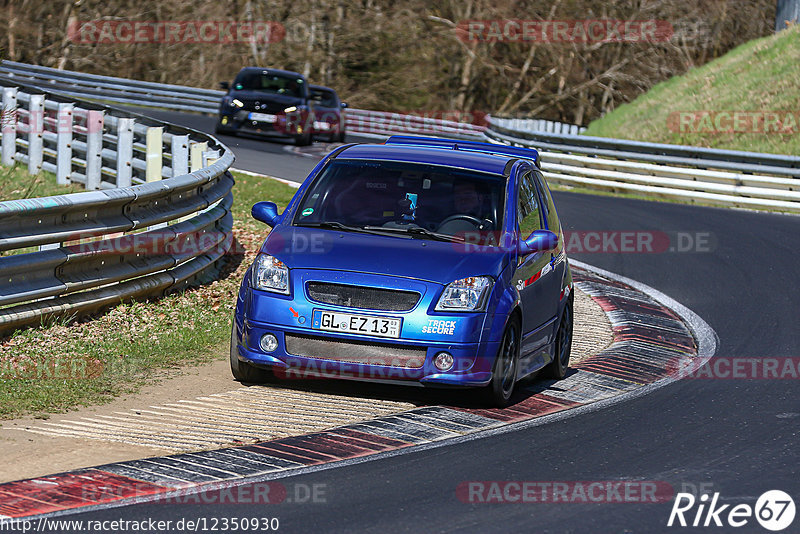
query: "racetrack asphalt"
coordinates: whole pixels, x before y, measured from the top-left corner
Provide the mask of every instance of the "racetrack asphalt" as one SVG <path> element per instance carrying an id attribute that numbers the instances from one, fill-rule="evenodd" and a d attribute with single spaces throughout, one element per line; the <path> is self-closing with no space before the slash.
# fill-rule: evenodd
<path id="1" fill-rule="evenodd" d="M 290 493 L 312 487 L 325 489 L 319 502 L 285 502 L 277 505 L 144 503 L 74 515 L 70 519 L 141 519 L 278 517 L 281 532 L 666 532 L 673 501 L 657 503 L 584 504 L 568 503 L 465 503 L 457 498 L 456 487 L 467 481 L 602 481 L 633 480 L 666 482 L 677 492 L 702 487 L 706 493 L 719 492 L 722 504 L 752 504 L 766 490 L 779 489 L 800 498 L 798 438 L 800 434 L 800 379 L 684 379 L 645 395 L 592 412 L 477 440 L 280 479 Z M 797 282 L 800 217 L 561 192 L 553 195 L 565 229 L 579 231 L 651 231 L 711 235 L 711 251 L 648 253 L 573 253 L 571 257 L 652 286 L 694 311 L 719 334 L 717 357 L 799 357 L 800 286 Z M 237 155 L 236 167 L 294 180 L 300 180 L 316 161 L 288 154 L 283 144 L 252 139 L 220 137 Z M 214 118 L 164 112 L 147 112 L 154 116 L 210 132 Z M 751 517 L 746 532 L 766 532 Z M 785 532 L 800 530 L 800 518 Z"/>

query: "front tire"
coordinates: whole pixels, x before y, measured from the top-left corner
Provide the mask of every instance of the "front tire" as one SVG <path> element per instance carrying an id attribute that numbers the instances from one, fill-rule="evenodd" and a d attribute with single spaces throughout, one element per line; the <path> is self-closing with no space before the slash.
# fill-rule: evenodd
<path id="1" fill-rule="evenodd" d="M 309 133 L 299 136 L 294 137 L 294 142 L 296 146 L 308 146 L 312 144 L 312 136 L 309 130 Z"/>
<path id="2" fill-rule="evenodd" d="M 218 123 L 215 128 L 215 134 L 218 135 L 236 136 L 236 131 L 233 129 L 227 128 L 222 126 Z"/>
<path id="3" fill-rule="evenodd" d="M 513 394 L 516 382 L 517 369 L 520 349 L 520 329 L 519 322 L 516 317 L 512 317 L 507 326 L 493 367 L 491 383 L 485 387 L 484 396 L 488 404 L 497 407 L 504 407 L 508 405 Z"/>
<path id="4" fill-rule="evenodd" d="M 235 319 L 232 325 L 232 330 L 230 350 L 230 365 L 232 374 L 235 380 L 245 383 L 260 383 L 269 379 L 271 374 L 269 371 L 255 367 L 245 362 L 240 361 L 238 357 L 238 353 L 237 327 Z"/>
<path id="5" fill-rule="evenodd" d="M 571 298 L 565 306 L 559 325 L 554 346 L 554 360 L 545 369 L 545 376 L 554 379 L 559 380 L 563 379 L 566 375 L 569 365 L 571 350 L 573 327 L 573 303 Z"/>

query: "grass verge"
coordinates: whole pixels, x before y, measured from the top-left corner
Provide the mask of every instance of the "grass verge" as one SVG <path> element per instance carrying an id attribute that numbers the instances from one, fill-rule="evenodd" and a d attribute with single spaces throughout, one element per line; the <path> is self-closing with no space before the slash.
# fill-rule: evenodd
<path id="1" fill-rule="evenodd" d="M 235 238 L 244 254 L 234 258 L 218 280 L 204 286 L 173 294 L 159 300 L 122 304 L 92 319 L 70 324 L 62 322 L 20 331 L 0 341 L 0 420 L 29 415 L 45 418 L 52 413 L 61 413 L 77 406 L 101 404 L 123 394 L 134 392 L 164 375 L 165 370 L 206 362 L 227 355 L 231 316 L 240 281 L 267 233 L 267 227 L 249 217 L 252 204 L 260 200 L 272 200 L 284 208 L 296 190 L 276 181 L 235 173 L 233 213 Z M 21 198 L 32 178 L 16 170 L 0 183 L 0 199 Z M 55 180 L 44 176 L 38 189 L 30 191 L 33 196 L 65 193 L 64 187 L 48 193 Z"/>
<path id="2" fill-rule="evenodd" d="M 800 26 L 796 26 L 771 36 L 747 42 L 714 61 L 654 86 L 651 90 L 590 124 L 586 135 L 737 150 L 786 154 L 800 154 L 800 107 L 800 68 Z M 761 123 L 760 131 L 747 132 L 754 127 L 758 129 L 757 119 L 767 113 L 777 113 L 780 128 Z M 731 118 L 726 120 L 722 112 L 754 112 L 750 119 L 744 117 L 737 127 Z M 703 115 L 695 112 L 710 112 L 715 119 L 712 123 L 702 121 Z M 698 117 L 681 125 L 681 116 L 685 118 Z M 717 127 L 717 117 L 722 128 Z"/>
<path id="3" fill-rule="evenodd" d="M 11 167 L 0 167 L 0 201 L 60 195 L 82 191 L 83 187 L 79 184 L 72 184 L 68 186 L 57 186 L 55 175 L 47 172 L 43 172 L 36 176 L 29 175 L 23 166 L 17 164 Z"/>

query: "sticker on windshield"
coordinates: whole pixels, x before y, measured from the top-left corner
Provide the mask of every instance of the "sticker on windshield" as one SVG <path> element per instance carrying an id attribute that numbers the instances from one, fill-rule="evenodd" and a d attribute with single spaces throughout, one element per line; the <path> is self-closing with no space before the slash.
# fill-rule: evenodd
<path id="1" fill-rule="evenodd" d="M 414 221 L 415 217 L 415 213 L 417 206 L 417 201 L 418 195 L 413 193 L 406 193 L 405 199 L 400 202 L 401 208 L 403 212 L 401 218 L 404 220 Z"/>
<path id="2" fill-rule="evenodd" d="M 302 211 L 302 216 L 307 216 L 311 215 L 314 211 L 314 209 L 312 208 L 307 208 Z"/>

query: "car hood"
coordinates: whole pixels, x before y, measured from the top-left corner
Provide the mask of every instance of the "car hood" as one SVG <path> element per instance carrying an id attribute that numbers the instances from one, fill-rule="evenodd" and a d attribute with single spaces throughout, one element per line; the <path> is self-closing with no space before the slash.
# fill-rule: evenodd
<path id="1" fill-rule="evenodd" d="M 365 234 L 332 230 L 279 225 L 270 233 L 260 252 L 275 256 L 282 261 L 291 269 L 321 269 L 383 274 L 445 284 L 470 276 L 487 275 L 497 278 L 506 265 L 508 253 L 497 247 L 484 247 L 423 239 Z"/>

